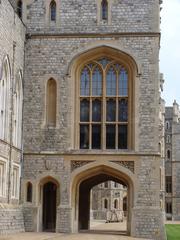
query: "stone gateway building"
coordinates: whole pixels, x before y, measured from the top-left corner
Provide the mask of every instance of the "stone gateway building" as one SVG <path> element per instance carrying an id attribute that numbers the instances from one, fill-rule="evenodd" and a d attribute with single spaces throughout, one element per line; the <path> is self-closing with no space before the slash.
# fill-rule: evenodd
<path id="1" fill-rule="evenodd" d="M 23 231 L 23 217 L 25 231 L 52 231 L 72 233 L 89 228 L 90 212 L 90 192 L 93 187 L 105 181 L 113 181 L 127 186 L 127 206 L 128 210 L 127 221 L 127 234 L 132 236 L 164 240 L 165 236 L 163 222 L 163 210 L 160 206 L 160 178 L 161 158 L 159 150 L 159 92 L 160 76 L 159 72 L 160 16 L 160 0 L 84 0 L 0 0 L 0 29 L 1 33 L 0 44 L 1 48 L 0 57 L 0 97 L 1 101 L 0 124 L 0 199 L 1 203 L 0 214 L 0 227 L 6 222 L 10 224 L 6 231 Z M 23 132 L 23 145 L 21 145 L 21 128 Z M 21 189 L 20 201 L 19 206 L 19 189 Z M 21 188 L 20 187 L 20 169 L 21 171 Z M 21 117 L 23 105 L 23 122 Z"/>
<path id="2" fill-rule="evenodd" d="M 165 201 L 166 219 L 169 220 L 180 220 L 180 202 L 179 197 L 180 193 L 179 186 L 180 180 L 179 176 L 180 170 L 179 160 L 180 152 L 179 145 L 180 147 L 180 114 L 179 105 L 174 100 L 173 106 L 166 107 L 165 112 L 165 178 L 166 186 L 165 191 L 166 189 Z"/>

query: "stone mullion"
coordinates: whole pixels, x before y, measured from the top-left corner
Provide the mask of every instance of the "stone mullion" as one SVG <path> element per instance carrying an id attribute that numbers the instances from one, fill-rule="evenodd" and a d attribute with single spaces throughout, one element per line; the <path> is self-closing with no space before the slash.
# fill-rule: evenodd
<path id="1" fill-rule="evenodd" d="M 89 108 L 90 112 L 89 115 L 90 113 L 89 118 L 89 149 L 92 149 L 92 99 L 93 101 L 92 92 L 92 71 L 90 71 L 90 92 L 89 105 L 90 103 Z"/>
<path id="2" fill-rule="evenodd" d="M 115 134 L 116 137 L 115 142 L 115 149 L 118 149 L 118 122 L 119 124 L 118 119 L 118 73 L 116 70 L 116 100 L 115 98 L 116 102 L 116 119 Z"/>
<path id="3" fill-rule="evenodd" d="M 103 84 L 102 95 L 102 148 L 103 150 L 106 149 L 106 74 L 105 70 L 102 71 L 103 77 L 103 81 L 102 86 Z"/>

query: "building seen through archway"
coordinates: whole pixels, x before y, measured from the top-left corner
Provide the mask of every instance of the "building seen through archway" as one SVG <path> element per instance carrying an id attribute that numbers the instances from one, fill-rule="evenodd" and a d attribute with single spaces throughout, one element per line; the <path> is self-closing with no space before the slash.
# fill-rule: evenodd
<path id="1" fill-rule="evenodd" d="M 117 182 L 113 181 L 107 181 L 93 187 L 91 190 L 90 201 L 90 229 L 93 230 L 101 230 L 120 231 L 125 232 L 127 229 L 126 223 L 127 221 L 126 217 L 128 213 L 127 212 L 127 206 L 126 206 L 128 190 L 126 185 L 123 185 Z"/>

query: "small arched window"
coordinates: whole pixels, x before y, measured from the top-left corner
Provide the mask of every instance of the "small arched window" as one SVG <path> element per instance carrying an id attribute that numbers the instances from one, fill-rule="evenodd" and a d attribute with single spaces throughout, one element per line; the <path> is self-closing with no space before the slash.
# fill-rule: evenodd
<path id="1" fill-rule="evenodd" d="M 108 181 L 104 183 L 104 188 L 108 188 Z"/>
<path id="2" fill-rule="evenodd" d="M 167 135 L 166 138 L 166 143 L 170 143 L 171 142 L 170 137 L 170 135 Z"/>
<path id="3" fill-rule="evenodd" d="M 56 20 L 56 2 L 53 0 L 52 0 L 50 4 L 50 20 L 53 22 L 57 21 Z"/>
<path id="4" fill-rule="evenodd" d="M 108 1 L 106 0 L 102 0 L 101 5 L 101 16 L 102 20 L 108 20 Z"/>
<path id="5" fill-rule="evenodd" d="M 116 198 L 114 201 L 114 209 L 118 209 L 118 200 Z"/>
<path id="6" fill-rule="evenodd" d="M 108 200 L 106 199 L 104 199 L 104 209 L 108 209 Z"/>
<path id="7" fill-rule="evenodd" d="M 170 150 L 167 150 L 167 158 L 170 159 L 171 155 L 171 154 Z"/>
<path id="8" fill-rule="evenodd" d="M 170 128 L 170 124 L 169 121 L 166 121 L 166 129 L 168 130 Z"/>
<path id="9" fill-rule="evenodd" d="M 22 20 L 22 0 L 19 0 L 17 4 L 17 13 L 20 19 L 21 18 Z"/>
<path id="10" fill-rule="evenodd" d="M 56 126 L 56 100 L 57 92 L 56 81 L 53 79 L 49 79 L 47 85 L 47 107 L 46 111 L 47 117 L 46 115 L 47 126 L 54 127 Z"/>
<path id="11" fill-rule="evenodd" d="M 124 197 L 123 200 L 123 211 L 127 211 L 127 197 Z"/>
<path id="12" fill-rule="evenodd" d="M 27 197 L 26 198 L 27 202 L 32 202 L 32 183 L 28 182 L 27 185 Z"/>

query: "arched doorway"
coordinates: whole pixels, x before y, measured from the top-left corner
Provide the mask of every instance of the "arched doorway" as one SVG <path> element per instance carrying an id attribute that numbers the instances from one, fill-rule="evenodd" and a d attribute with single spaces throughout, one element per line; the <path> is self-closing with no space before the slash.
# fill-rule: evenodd
<path id="1" fill-rule="evenodd" d="M 118 178 L 107 173 L 102 172 L 87 179 L 81 182 L 79 186 L 79 202 L 78 206 L 79 210 L 78 221 L 78 227 L 79 231 L 86 230 L 92 230 L 90 224 L 91 219 L 90 214 L 90 207 L 92 202 L 91 193 L 91 189 L 95 186 L 99 184 L 105 183 L 108 181 L 112 181 L 123 185 L 124 186 L 128 186 L 128 183 Z M 114 231 L 118 231 L 118 232 L 123 234 L 127 234 L 127 227 L 121 231 L 120 222 L 118 227 L 117 223 L 114 229 L 111 224 L 111 232 Z M 113 209 L 114 205 L 109 209 L 110 211 L 107 211 L 107 214 L 111 214 L 110 213 L 112 209 L 112 212 L 116 210 Z M 104 231 L 108 231 L 108 228 L 104 228 Z M 113 199 L 115 198 L 112 195 L 112 202 L 114 203 Z M 94 229 L 93 230 L 94 231 L 98 230 L 98 228 Z M 101 227 L 101 232 L 103 229 L 101 225 Z"/>
<path id="2" fill-rule="evenodd" d="M 57 185 L 54 183 L 50 181 L 46 183 L 45 183 L 43 187 L 43 217 L 42 215 L 43 231 L 45 231 L 54 232 L 56 228 L 56 217 L 57 199 Z"/>

